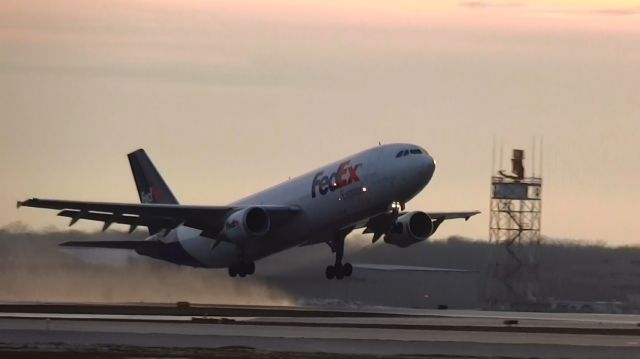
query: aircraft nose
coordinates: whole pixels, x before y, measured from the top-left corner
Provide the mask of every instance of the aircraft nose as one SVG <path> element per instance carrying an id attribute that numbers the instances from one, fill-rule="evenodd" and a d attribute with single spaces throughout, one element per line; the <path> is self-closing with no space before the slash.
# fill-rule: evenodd
<path id="1" fill-rule="evenodd" d="M 436 163 L 435 159 L 430 155 L 428 155 L 430 164 L 429 165 L 431 169 L 432 173 L 433 172 L 435 171 Z"/>
<path id="2" fill-rule="evenodd" d="M 427 179 L 427 181 L 429 181 L 433 175 L 435 171 L 436 163 L 435 159 L 430 155 L 429 154 L 425 154 L 423 160 L 421 164 L 421 169 Z"/>

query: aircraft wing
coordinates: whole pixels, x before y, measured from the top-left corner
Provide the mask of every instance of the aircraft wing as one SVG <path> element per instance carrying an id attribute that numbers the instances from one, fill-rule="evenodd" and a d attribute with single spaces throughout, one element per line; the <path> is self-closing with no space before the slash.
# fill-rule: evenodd
<path id="1" fill-rule="evenodd" d="M 57 215 L 71 218 L 70 226 L 74 224 L 80 219 L 84 219 L 104 222 L 104 231 L 113 223 L 129 225 L 132 232 L 137 226 L 154 227 L 168 229 L 172 229 L 178 226 L 183 225 L 202 230 L 202 235 L 213 237 L 221 231 L 228 214 L 243 208 L 242 206 L 198 206 L 188 205 L 144 203 L 140 204 L 57 200 L 33 198 L 17 203 L 17 207 L 29 207 L 55 209 L 62 210 Z M 262 207 L 276 222 L 298 212 L 299 208 L 292 206 L 267 205 Z"/>
<path id="2" fill-rule="evenodd" d="M 432 219 L 437 220 L 463 219 L 467 220 L 473 216 L 482 213 L 479 211 L 471 211 L 467 212 L 426 212 Z"/>
<path id="3" fill-rule="evenodd" d="M 364 234 L 373 233 L 373 241 L 374 243 L 381 237 L 388 232 L 392 225 L 394 218 L 391 213 L 384 213 L 371 218 L 363 225 L 355 228 L 365 227 Z M 479 214 L 479 211 L 470 211 L 466 212 L 426 212 L 434 221 L 434 232 L 440 225 L 440 224 L 446 220 L 457 219 L 463 219 L 467 220 L 473 216 Z"/>

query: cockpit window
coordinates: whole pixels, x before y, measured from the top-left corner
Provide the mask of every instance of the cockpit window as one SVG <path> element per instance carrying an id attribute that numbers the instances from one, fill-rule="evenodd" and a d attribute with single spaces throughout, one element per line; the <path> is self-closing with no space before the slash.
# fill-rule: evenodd
<path id="1" fill-rule="evenodd" d="M 426 152 L 422 150 L 417 148 L 413 148 L 415 149 L 405 149 L 398 152 L 395 157 L 397 158 L 404 157 L 411 154 L 421 154 Z"/>

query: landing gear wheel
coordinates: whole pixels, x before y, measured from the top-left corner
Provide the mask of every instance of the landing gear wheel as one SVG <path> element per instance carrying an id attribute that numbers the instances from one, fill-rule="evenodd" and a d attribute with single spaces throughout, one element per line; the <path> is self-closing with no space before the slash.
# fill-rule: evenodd
<path id="1" fill-rule="evenodd" d="M 255 262 L 239 262 L 231 265 L 228 269 L 229 276 L 234 277 L 238 276 L 243 277 L 249 275 L 253 275 L 255 272 Z"/>
<path id="2" fill-rule="evenodd" d="M 353 271 L 353 267 L 350 263 L 346 263 L 342 266 L 344 274 L 345 277 L 349 277 L 352 275 Z"/>
<path id="3" fill-rule="evenodd" d="M 327 279 L 332 280 L 335 276 L 335 267 L 332 265 L 330 265 L 326 267 L 326 269 L 325 274 Z"/>
<path id="4" fill-rule="evenodd" d="M 344 264 L 340 264 L 332 265 L 327 266 L 325 273 L 327 279 L 336 279 L 340 280 L 346 277 L 350 277 L 352 275 L 353 269 L 352 265 L 349 263 Z"/>
<path id="5" fill-rule="evenodd" d="M 236 277 L 238 273 L 238 271 L 236 265 L 232 265 L 228 267 L 228 273 L 230 277 Z"/>

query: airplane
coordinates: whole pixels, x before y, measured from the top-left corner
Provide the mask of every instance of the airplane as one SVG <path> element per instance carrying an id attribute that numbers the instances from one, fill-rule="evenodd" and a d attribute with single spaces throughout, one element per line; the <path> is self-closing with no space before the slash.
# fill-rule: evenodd
<path id="1" fill-rule="evenodd" d="M 70 227 L 81 219 L 103 222 L 103 232 L 114 223 L 128 225 L 130 234 L 139 226 L 147 227 L 150 236 L 145 240 L 95 241 L 75 241 L 62 243 L 60 246 L 128 249 L 142 255 L 180 265 L 209 268 L 227 268 L 230 277 L 244 277 L 255 273 L 255 261 L 290 248 L 327 243 L 335 256 L 335 262 L 325 268 L 326 279 L 342 279 L 352 275 L 354 264 L 343 263 L 345 236 L 357 229 L 364 229 L 363 233 L 373 234 L 373 244 L 384 236 L 384 242 L 403 248 L 428 240 L 445 220 L 469 218 L 481 212 L 439 212 L 405 211 L 405 204 L 424 189 L 434 174 L 436 161 L 426 150 L 416 145 L 399 143 L 380 145 L 352 155 L 225 206 L 181 205 L 143 149 L 127 154 L 141 203 L 118 203 L 57 200 L 33 198 L 17 202 L 17 207 L 34 207 L 60 210 L 58 216 L 71 218 Z"/>

